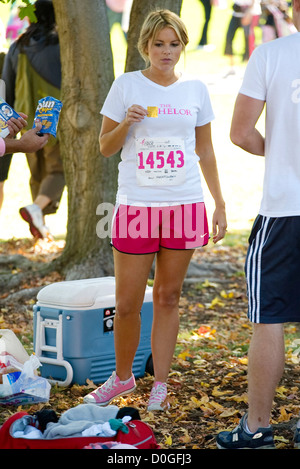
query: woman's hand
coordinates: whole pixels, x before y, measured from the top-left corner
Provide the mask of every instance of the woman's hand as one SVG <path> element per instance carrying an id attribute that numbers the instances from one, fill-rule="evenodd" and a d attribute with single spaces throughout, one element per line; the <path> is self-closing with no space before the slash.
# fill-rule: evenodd
<path id="1" fill-rule="evenodd" d="M 133 124 L 141 122 L 147 114 L 147 110 L 140 105 L 132 104 L 128 109 L 125 117 L 120 123 L 115 121 L 111 119 L 106 116 L 104 116 L 102 121 L 102 125 L 99 137 L 100 151 L 104 157 L 109 157 L 115 154 L 122 148 L 124 144 L 130 128 Z"/>
<path id="2" fill-rule="evenodd" d="M 225 236 L 227 229 L 227 221 L 226 219 L 225 204 L 224 207 L 216 207 L 215 211 L 214 212 L 212 221 L 213 235 L 213 242 L 216 243 L 225 237 Z"/>
<path id="3" fill-rule="evenodd" d="M 146 109 L 139 105 L 133 104 L 128 109 L 125 120 L 126 120 L 127 125 L 131 125 L 138 122 L 141 122 L 148 113 Z"/>

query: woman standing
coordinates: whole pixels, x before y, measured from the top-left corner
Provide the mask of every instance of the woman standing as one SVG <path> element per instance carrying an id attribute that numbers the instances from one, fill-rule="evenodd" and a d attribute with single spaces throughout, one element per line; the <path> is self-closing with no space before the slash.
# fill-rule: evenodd
<path id="1" fill-rule="evenodd" d="M 251 12 L 253 5 L 254 0 L 235 0 L 233 6 L 232 15 L 228 27 L 226 35 L 225 45 L 225 49 L 224 54 L 229 57 L 230 69 L 225 78 L 230 75 L 235 73 L 234 68 L 234 58 L 233 43 L 236 33 L 239 28 L 243 28 L 245 41 L 245 49 L 243 55 L 243 61 L 248 61 L 250 53 L 249 44 L 249 38 L 251 18 Z M 245 21 L 248 16 L 250 12 L 250 21 Z"/>
<path id="2" fill-rule="evenodd" d="M 103 121 L 99 139 L 101 153 L 107 158 L 122 149 L 119 171 L 117 202 L 114 215 L 112 240 L 116 283 L 116 313 L 114 327 L 116 370 L 105 384 L 85 397 L 84 402 L 106 405 L 118 396 L 130 393 L 135 387 L 132 365 L 140 336 L 140 312 L 143 302 L 147 281 L 153 261 L 156 255 L 155 279 L 153 289 L 153 321 L 151 341 L 155 379 L 147 410 L 164 410 L 167 406 L 167 379 L 176 343 L 179 323 L 179 302 L 182 285 L 189 263 L 195 249 L 208 243 L 209 236 L 198 162 L 217 206 L 213 216 L 213 237 L 214 243 L 223 238 L 226 230 L 225 204 L 221 192 L 215 156 L 212 144 L 210 122 L 214 118 L 207 90 L 204 84 L 197 78 L 186 77 L 176 72 L 175 67 L 188 41 L 185 25 L 177 15 L 167 10 L 150 12 L 142 28 L 138 46 L 141 54 L 149 65 L 145 70 L 126 73 L 115 80 L 102 109 Z"/>
<path id="3" fill-rule="evenodd" d="M 203 27 L 201 37 L 199 41 L 198 48 L 205 48 L 205 46 L 208 46 L 208 31 L 209 23 L 211 19 L 212 5 L 212 0 L 201 0 L 204 10 L 204 14 L 205 18 Z"/>

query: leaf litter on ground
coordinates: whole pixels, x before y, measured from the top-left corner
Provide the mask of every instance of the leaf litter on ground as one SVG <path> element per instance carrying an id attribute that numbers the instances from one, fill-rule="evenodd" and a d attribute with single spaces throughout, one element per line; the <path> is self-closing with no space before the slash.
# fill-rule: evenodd
<path id="1" fill-rule="evenodd" d="M 220 431 L 234 428 L 247 408 L 247 354 L 251 336 L 251 326 L 247 318 L 247 297 L 243 266 L 247 247 L 244 236 L 237 234 L 233 243 L 210 244 L 194 253 L 193 262 L 210 264 L 211 272 L 210 278 L 193 279 L 184 283 L 180 303 L 180 328 L 174 357 L 168 380 L 170 408 L 165 412 L 147 412 L 147 403 L 154 377 L 148 374 L 137 380 L 138 387 L 133 395 L 117 399 L 113 402 L 120 407 L 126 406 L 135 407 L 139 410 L 142 419 L 151 425 L 161 448 L 172 449 L 216 449 L 215 436 Z M 300 337 L 298 324 L 287 324 L 285 329 L 286 335 L 286 364 L 283 377 L 277 389 L 272 415 L 277 449 L 289 449 L 293 447 L 292 439 L 300 408 L 299 386 L 300 354 Z M 35 298 L 18 301 L 7 301 L 15 291 L 0 292 L 0 328 L 12 329 L 30 353 L 33 349 L 33 308 Z M 49 403 L 12 407 L 1 407 L 0 412 L 0 426 L 12 413 L 23 410 L 31 414 L 44 407 L 53 409 L 59 415 L 65 411 L 82 403 L 84 396 L 97 385 L 88 379 L 86 385 L 73 384 L 67 387 L 52 386 Z M 60 254 L 63 248 L 63 241 L 36 244 L 31 240 L 13 240 L 0 242 L 0 257 L 9 254 L 18 254 L 36 262 L 48 262 Z M 44 277 L 25 280 L 19 289 L 26 289 L 63 280 L 59 273 L 53 272 Z M 18 275 L 23 267 L 13 266 L 14 275 Z M 217 268 L 221 263 L 225 268 Z"/>

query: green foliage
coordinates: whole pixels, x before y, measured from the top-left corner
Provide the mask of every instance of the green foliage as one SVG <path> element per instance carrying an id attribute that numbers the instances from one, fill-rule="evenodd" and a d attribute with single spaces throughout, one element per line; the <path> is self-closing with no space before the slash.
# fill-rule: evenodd
<path id="1" fill-rule="evenodd" d="M 19 10 L 19 15 L 20 19 L 24 19 L 25 17 L 29 17 L 30 22 L 36 22 L 37 20 L 35 13 L 35 7 L 31 2 L 31 0 L 21 0 L 24 5 L 20 5 Z M 10 2 L 12 5 L 17 1 L 15 0 L 0 0 L 1 3 L 5 3 L 9 4 Z"/>

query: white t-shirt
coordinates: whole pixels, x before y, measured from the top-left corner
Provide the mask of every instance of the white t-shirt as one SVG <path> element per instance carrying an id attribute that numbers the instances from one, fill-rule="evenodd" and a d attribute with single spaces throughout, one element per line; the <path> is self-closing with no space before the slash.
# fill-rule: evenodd
<path id="1" fill-rule="evenodd" d="M 259 213 L 266 216 L 277 217 L 300 215 L 300 68 L 299 64 L 300 50 L 300 32 L 262 45 L 255 49 L 249 60 L 240 93 L 266 102 L 265 169 L 263 195 Z"/>
<path id="2" fill-rule="evenodd" d="M 199 159 L 195 152 L 195 127 L 204 125 L 212 121 L 214 117 L 208 92 L 205 84 L 195 77 L 181 76 L 176 82 L 166 87 L 157 84 L 145 77 L 140 70 L 123 74 L 115 80 L 105 101 L 101 113 L 116 122 L 121 122 L 124 118 L 129 107 L 134 104 L 142 105 L 145 109 L 150 109 L 153 117 L 145 117 L 143 121 L 131 126 L 121 153 L 121 161 L 119 165 L 119 172 L 117 202 L 130 205 L 138 205 L 153 206 L 163 204 L 185 204 L 203 201 L 199 163 Z M 155 176 L 155 172 L 151 166 L 151 159 L 142 144 L 150 146 L 154 151 L 155 168 L 160 176 Z M 142 176 L 150 181 L 153 174 L 156 182 L 144 184 L 139 181 L 141 166 L 145 168 Z M 166 183 L 162 182 L 168 173 L 172 177 L 176 173 L 175 182 L 171 183 L 166 178 Z M 167 149 L 167 142 L 171 145 L 173 158 L 167 158 L 171 154 Z M 163 149 L 163 158 L 155 157 L 159 149 Z M 177 147 L 178 139 L 182 145 Z M 158 170 L 157 166 L 164 168 Z M 184 159 L 179 156 L 184 154 Z"/>

